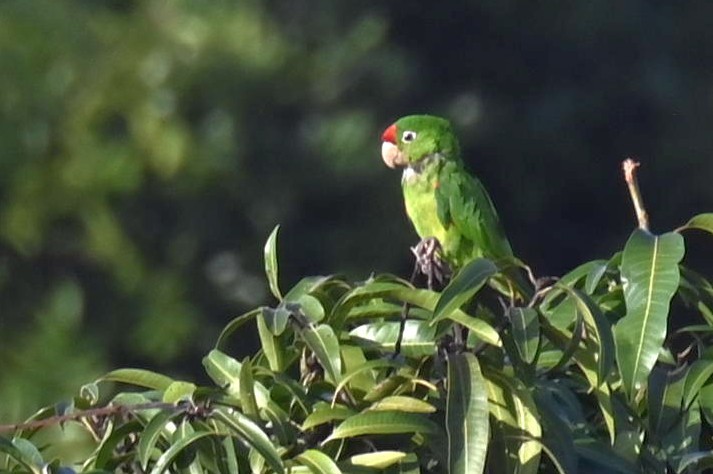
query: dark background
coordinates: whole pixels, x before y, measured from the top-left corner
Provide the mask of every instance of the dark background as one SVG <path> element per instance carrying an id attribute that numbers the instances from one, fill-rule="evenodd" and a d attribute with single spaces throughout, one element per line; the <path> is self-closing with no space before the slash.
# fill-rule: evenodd
<path id="1" fill-rule="evenodd" d="M 363 280 L 372 272 L 410 273 L 409 246 L 417 240 L 403 212 L 398 173 L 384 167 L 379 155 L 381 131 L 400 115 L 428 112 L 449 117 L 458 129 L 468 166 L 489 188 L 517 254 L 541 274 L 558 275 L 585 261 L 609 256 L 623 246 L 636 221 L 619 168 L 628 155 L 642 161 L 640 180 L 654 231 L 671 230 L 696 213 L 713 210 L 713 3 L 621 0 L 592 2 L 456 1 L 445 2 L 307 1 L 190 1 L 6 0 L 0 3 L 0 408 L 0 420 L 13 420 L 76 392 L 76 388 L 115 366 L 136 366 L 194 379 L 200 376 L 200 359 L 229 319 L 260 304 L 271 304 L 262 270 L 262 245 L 274 225 L 282 224 L 279 246 L 282 286 L 287 288 L 305 275 L 339 273 Z M 688 262 L 711 271 L 710 242 L 700 236 L 689 251 Z M 244 353 L 256 338 L 246 328 Z"/>

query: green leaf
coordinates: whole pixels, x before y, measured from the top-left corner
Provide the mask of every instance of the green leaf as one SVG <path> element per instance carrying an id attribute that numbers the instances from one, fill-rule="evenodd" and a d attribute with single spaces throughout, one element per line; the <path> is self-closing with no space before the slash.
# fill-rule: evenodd
<path id="1" fill-rule="evenodd" d="M 612 364 L 611 355 L 614 351 L 614 346 L 612 330 L 608 321 L 590 297 L 578 290 L 565 286 L 561 286 L 558 282 L 557 287 L 565 291 L 575 304 L 578 314 L 581 318 L 585 336 L 583 338 L 584 348 L 577 349 L 574 355 L 575 359 L 589 381 L 592 387 L 596 389 L 605 382 Z M 579 337 L 573 334 L 573 338 Z"/>
<path id="2" fill-rule="evenodd" d="M 278 276 L 278 269 L 277 252 L 276 248 L 277 244 L 277 239 L 280 226 L 277 225 L 270 234 L 264 246 L 264 258 L 265 270 L 271 292 L 278 300 L 282 300 L 282 296 L 279 289 Z"/>
<path id="3" fill-rule="evenodd" d="M 343 420 L 355 414 L 354 410 L 345 406 L 341 405 L 330 406 L 329 404 L 322 402 L 315 405 L 313 412 L 306 417 L 301 427 L 305 431 L 313 428 L 317 426 L 337 420 Z"/>
<path id="4" fill-rule="evenodd" d="M 341 344 L 341 356 L 344 366 L 344 375 L 340 383 L 335 392 L 340 390 L 343 386 L 348 385 L 353 390 L 359 390 L 363 392 L 369 391 L 376 383 L 376 378 L 375 373 L 376 369 L 381 368 L 397 366 L 396 362 L 385 359 L 378 359 L 368 362 L 362 349 L 354 345 Z M 379 364 L 373 365 L 372 362 L 386 361 L 387 365 Z"/>
<path id="5" fill-rule="evenodd" d="M 533 441 L 541 437 L 541 427 L 537 408 L 528 389 L 517 379 L 484 366 L 482 370 L 485 377 L 490 411 L 492 418 L 492 439 L 491 443 L 497 446 L 498 459 L 493 461 L 499 463 L 502 472 L 515 472 L 519 474 L 534 474 L 538 472 L 541 449 L 540 443 Z"/>
<path id="6" fill-rule="evenodd" d="M 683 472 L 681 466 L 683 462 L 683 457 L 698 451 L 702 448 L 701 443 L 701 415 L 699 406 L 697 401 L 694 401 L 689 409 L 682 411 L 675 424 L 664 436 L 661 443 L 663 449 L 667 454 L 667 463 L 674 466 L 675 472 Z M 703 446 L 707 447 L 707 443 Z"/>
<path id="7" fill-rule="evenodd" d="M 99 469 L 104 469 L 113 470 L 112 462 L 117 446 L 129 435 L 133 433 L 139 433 L 144 430 L 144 426 L 137 420 L 133 420 L 114 429 L 109 435 L 104 437 L 98 447 L 94 463 L 95 467 Z"/>
<path id="8" fill-rule="evenodd" d="M 437 434 L 441 431 L 436 424 L 427 418 L 419 414 L 394 411 L 366 411 L 348 418 L 341 423 L 324 442 L 364 435 L 394 434 L 405 433 Z"/>
<path id="9" fill-rule="evenodd" d="M 242 409 L 241 390 L 241 378 L 242 366 L 240 362 L 218 350 L 212 350 L 203 360 L 203 364 L 209 376 L 214 382 L 217 385 L 225 390 L 229 396 L 233 397 L 236 401 L 240 401 Z M 271 400 L 267 388 L 258 382 L 254 382 L 254 388 L 255 398 L 258 408 L 275 413 L 278 418 L 286 418 L 284 411 Z"/>
<path id="10" fill-rule="evenodd" d="M 415 453 L 409 453 L 396 464 L 384 470 L 384 474 L 421 474 L 421 470 L 419 460 Z"/>
<path id="11" fill-rule="evenodd" d="M 263 307 L 259 317 L 260 317 L 264 320 L 266 328 L 275 336 L 281 335 L 287 327 L 291 313 L 288 309 L 281 305 L 275 309 Z"/>
<path id="12" fill-rule="evenodd" d="M 325 310 L 318 298 L 306 294 L 301 296 L 300 296 L 296 303 L 299 306 L 300 310 L 309 321 L 314 324 L 318 323 L 325 318 Z"/>
<path id="13" fill-rule="evenodd" d="M 354 455 L 347 459 L 345 464 L 351 467 L 362 467 L 383 470 L 405 459 L 407 455 L 405 452 L 399 451 L 377 451 L 369 453 Z"/>
<path id="14" fill-rule="evenodd" d="M 278 372 L 283 372 L 284 356 L 284 352 L 279 340 L 269 328 L 263 311 L 256 317 L 259 338 L 260 338 L 263 353 L 266 357 L 271 370 Z"/>
<path id="15" fill-rule="evenodd" d="M 194 443 L 200 439 L 210 436 L 215 436 L 215 433 L 208 431 L 199 431 L 197 432 L 193 432 L 181 437 L 165 451 L 162 454 L 157 461 L 155 467 L 149 472 L 152 474 L 159 474 L 167 471 L 176 458 L 178 456 L 186 449 L 190 447 Z"/>
<path id="16" fill-rule="evenodd" d="M 380 411 L 400 411 L 416 413 L 432 413 L 436 412 L 436 408 L 431 404 L 425 401 L 416 398 L 405 396 L 388 396 L 372 404 L 367 410 Z"/>
<path id="17" fill-rule="evenodd" d="M 229 393 L 239 399 L 240 394 L 239 390 L 241 365 L 238 361 L 218 350 L 215 349 L 210 351 L 208 355 L 203 358 L 203 365 L 206 371 L 215 384 L 222 388 L 226 389 Z"/>
<path id="18" fill-rule="evenodd" d="M 455 276 L 443 291 L 434 309 L 434 322 L 439 321 L 448 316 L 472 298 L 487 282 L 490 278 L 498 272 L 497 266 L 490 260 L 481 258 L 468 263 Z"/>
<path id="19" fill-rule="evenodd" d="M 304 465 L 310 468 L 314 474 L 341 474 L 342 472 L 332 458 L 322 452 L 315 449 L 309 449 L 299 454 L 295 459 Z"/>
<path id="20" fill-rule="evenodd" d="M 154 448 L 159 439 L 162 435 L 167 422 L 171 419 L 179 415 L 179 413 L 168 411 L 158 411 L 151 419 L 141 434 L 138 445 L 138 460 L 143 470 L 146 471 L 151 457 L 154 452 Z"/>
<path id="21" fill-rule="evenodd" d="M 593 466 L 592 472 L 599 472 L 629 474 L 640 472 L 642 471 L 631 462 L 617 453 L 611 446 L 593 438 L 577 438 L 575 441 L 575 448 L 576 452 L 580 457 L 598 464 L 602 469 L 598 470 Z"/>
<path id="22" fill-rule="evenodd" d="M 608 262 L 603 260 L 598 260 L 591 263 L 595 264 L 586 277 L 584 289 L 587 294 L 593 294 L 596 288 L 609 267 Z"/>
<path id="23" fill-rule="evenodd" d="M 284 473 L 284 466 L 279 454 L 266 434 L 253 422 L 250 419 L 238 412 L 230 412 L 224 408 L 216 408 L 212 414 L 213 418 L 219 421 L 236 434 L 236 436 L 246 442 L 258 452 L 270 466 L 274 470 L 279 473 Z"/>
<path id="24" fill-rule="evenodd" d="M 488 446 L 489 430 L 489 410 L 487 388 L 477 358 L 470 353 L 448 355 L 448 369 L 446 411 L 446 427 L 448 442 L 448 473 L 483 473 Z"/>
<path id="25" fill-rule="evenodd" d="M 668 369 L 657 365 L 652 371 L 649 378 L 649 394 L 648 398 L 649 418 L 649 430 L 661 438 L 673 427 L 680 418 L 683 407 L 683 400 L 685 388 L 688 384 L 687 379 L 689 368 L 685 366 L 673 369 Z"/>
<path id="26" fill-rule="evenodd" d="M 107 373 L 97 381 L 108 381 L 117 382 L 144 387 L 161 391 L 166 390 L 173 381 L 170 377 L 147 370 L 141 369 L 118 369 Z"/>
<path id="27" fill-rule="evenodd" d="M 410 383 L 412 379 L 404 376 L 398 373 L 382 380 L 363 396 L 364 401 L 371 402 L 382 399 L 395 393 L 403 386 Z"/>
<path id="28" fill-rule="evenodd" d="M 298 330 L 305 342 L 315 355 L 320 364 L 324 368 L 326 380 L 337 386 L 341 378 L 341 361 L 339 343 L 331 327 L 325 324 L 320 325 L 316 327 L 311 324 Z"/>
<path id="29" fill-rule="evenodd" d="M 525 363 L 530 364 L 534 362 L 538 349 L 540 336 L 538 316 L 537 312 L 534 308 L 520 307 L 512 307 L 507 310 L 507 317 L 510 322 L 510 328 L 512 337 L 520 357 Z"/>
<path id="30" fill-rule="evenodd" d="M 703 213 L 695 216 L 677 230 L 678 232 L 689 229 L 696 229 L 705 231 L 709 233 L 713 234 L 713 213 Z"/>
<path id="31" fill-rule="evenodd" d="M 245 357 L 242 363 L 239 379 L 240 380 L 239 389 L 241 406 L 244 414 L 254 419 L 258 418 L 259 412 L 255 394 L 255 384 L 252 371 L 252 365 L 249 357 Z"/>
<path id="32" fill-rule="evenodd" d="M 411 288 L 401 283 L 385 282 L 377 280 L 356 288 L 346 295 L 334 310 L 336 316 L 332 318 L 335 327 L 341 327 L 341 320 L 351 313 L 351 308 L 363 300 L 370 301 L 380 298 L 390 298 L 429 310 L 433 311 L 441 296 L 438 292 Z M 484 321 L 473 317 L 456 308 L 447 318 L 460 323 L 467 322 L 470 330 L 482 341 L 496 346 L 501 346 L 500 335 L 491 325 Z M 436 321 L 431 321 L 430 325 L 435 325 Z"/>
<path id="33" fill-rule="evenodd" d="M 400 328 L 400 322 L 378 322 L 358 326 L 349 333 L 353 341 L 359 343 L 366 350 L 371 348 L 389 352 L 394 350 Z M 407 320 L 404 326 L 401 348 L 402 355 L 415 358 L 434 354 L 436 348 L 435 341 L 436 328 L 425 321 Z"/>
<path id="34" fill-rule="evenodd" d="M 670 302 L 679 285 L 679 270 L 678 265 L 684 254 L 684 245 L 682 237 L 676 233 L 668 233 L 661 236 L 655 236 L 638 228 L 632 234 L 624 249 L 621 272 L 627 311 L 626 316 L 619 320 L 614 329 L 617 359 L 623 384 L 630 399 L 645 385 L 648 376 L 657 358 L 666 335 L 668 311 Z"/>
<path id="35" fill-rule="evenodd" d="M 562 395 L 572 395 L 566 392 L 570 390 L 559 383 L 546 382 L 539 385 L 533 390 L 533 396 L 537 404 L 544 435 L 543 439 L 547 441 L 551 452 L 550 456 L 556 458 L 556 462 L 565 473 L 577 472 L 577 457 L 574 451 L 573 431 L 581 419 L 581 427 L 584 423 L 583 417 L 577 415 L 571 416 L 562 408 L 562 404 L 558 398 Z M 579 409 L 579 404 L 575 401 L 575 406 Z"/>
<path id="36" fill-rule="evenodd" d="M 41 474 L 43 471 L 42 466 L 44 462 L 37 448 L 28 441 L 21 438 L 14 441 L 10 441 L 4 437 L 0 436 L 0 453 L 4 453 L 17 463 L 33 474 Z M 33 449 L 27 449 L 26 443 L 31 445 Z"/>
<path id="37" fill-rule="evenodd" d="M 708 358 L 704 358 L 696 361 L 691 365 L 687 375 L 683 392 L 683 407 L 685 408 L 689 407 L 698 396 L 701 389 L 710 379 L 713 374 L 713 360 Z"/>
<path id="38" fill-rule="evenodd" d="M 191 400 L 196 389 L 196 385 L 192 383 L 183 381 L 174 381 L 167 387 L 162 396 L 162 401 L 166 403 L 176 403 L 183 400 Z"/>

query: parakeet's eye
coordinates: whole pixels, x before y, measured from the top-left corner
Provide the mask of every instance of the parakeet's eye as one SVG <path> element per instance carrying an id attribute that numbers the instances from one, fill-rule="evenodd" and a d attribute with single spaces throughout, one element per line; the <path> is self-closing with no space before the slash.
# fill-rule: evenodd
<path id="1" fill-rule="evenodd" d="M 410 131 L 405 131 L 402 136 L 402 141 L 405 143 L 411 142 L 415 139 L 417 135 L 416 132 Z"/>

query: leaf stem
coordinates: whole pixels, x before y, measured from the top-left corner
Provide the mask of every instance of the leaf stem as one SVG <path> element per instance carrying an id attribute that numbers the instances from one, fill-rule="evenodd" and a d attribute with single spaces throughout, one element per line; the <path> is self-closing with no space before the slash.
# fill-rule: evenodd
<path id="1" fill-rule="evenodd" d="M 636 175 L 636 171 L 640 164 L 632 159 L 628 158 L 622 162 L 622 166 L 625 180 L 627 184 L 638 222 L 639 229 L 649 231 L 649 218 L 645 208 L 639 187 Z"/>

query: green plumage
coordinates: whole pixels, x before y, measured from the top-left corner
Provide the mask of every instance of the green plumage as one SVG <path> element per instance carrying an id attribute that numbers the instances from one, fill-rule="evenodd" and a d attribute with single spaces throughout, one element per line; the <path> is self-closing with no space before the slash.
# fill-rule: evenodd
<path id="1" fill-rule="evenodd" d="M 441 118 L 425 115 L 414 115 L 399 119 L 384 134 L 384 140 L 398 147 L 398 156 L 395 163 L 404 167 L 402 184 L 407 214 L 420 238 L 436 237 L 441 244 L 445 260 L 456 270 L 475 258 L 484 257 L 497 261 L 512 259 L 513 253 L 494 206 L 487 192 L 479 180 L 468 173 L 464 168 L 456 138 L 449 123 Z"/>

